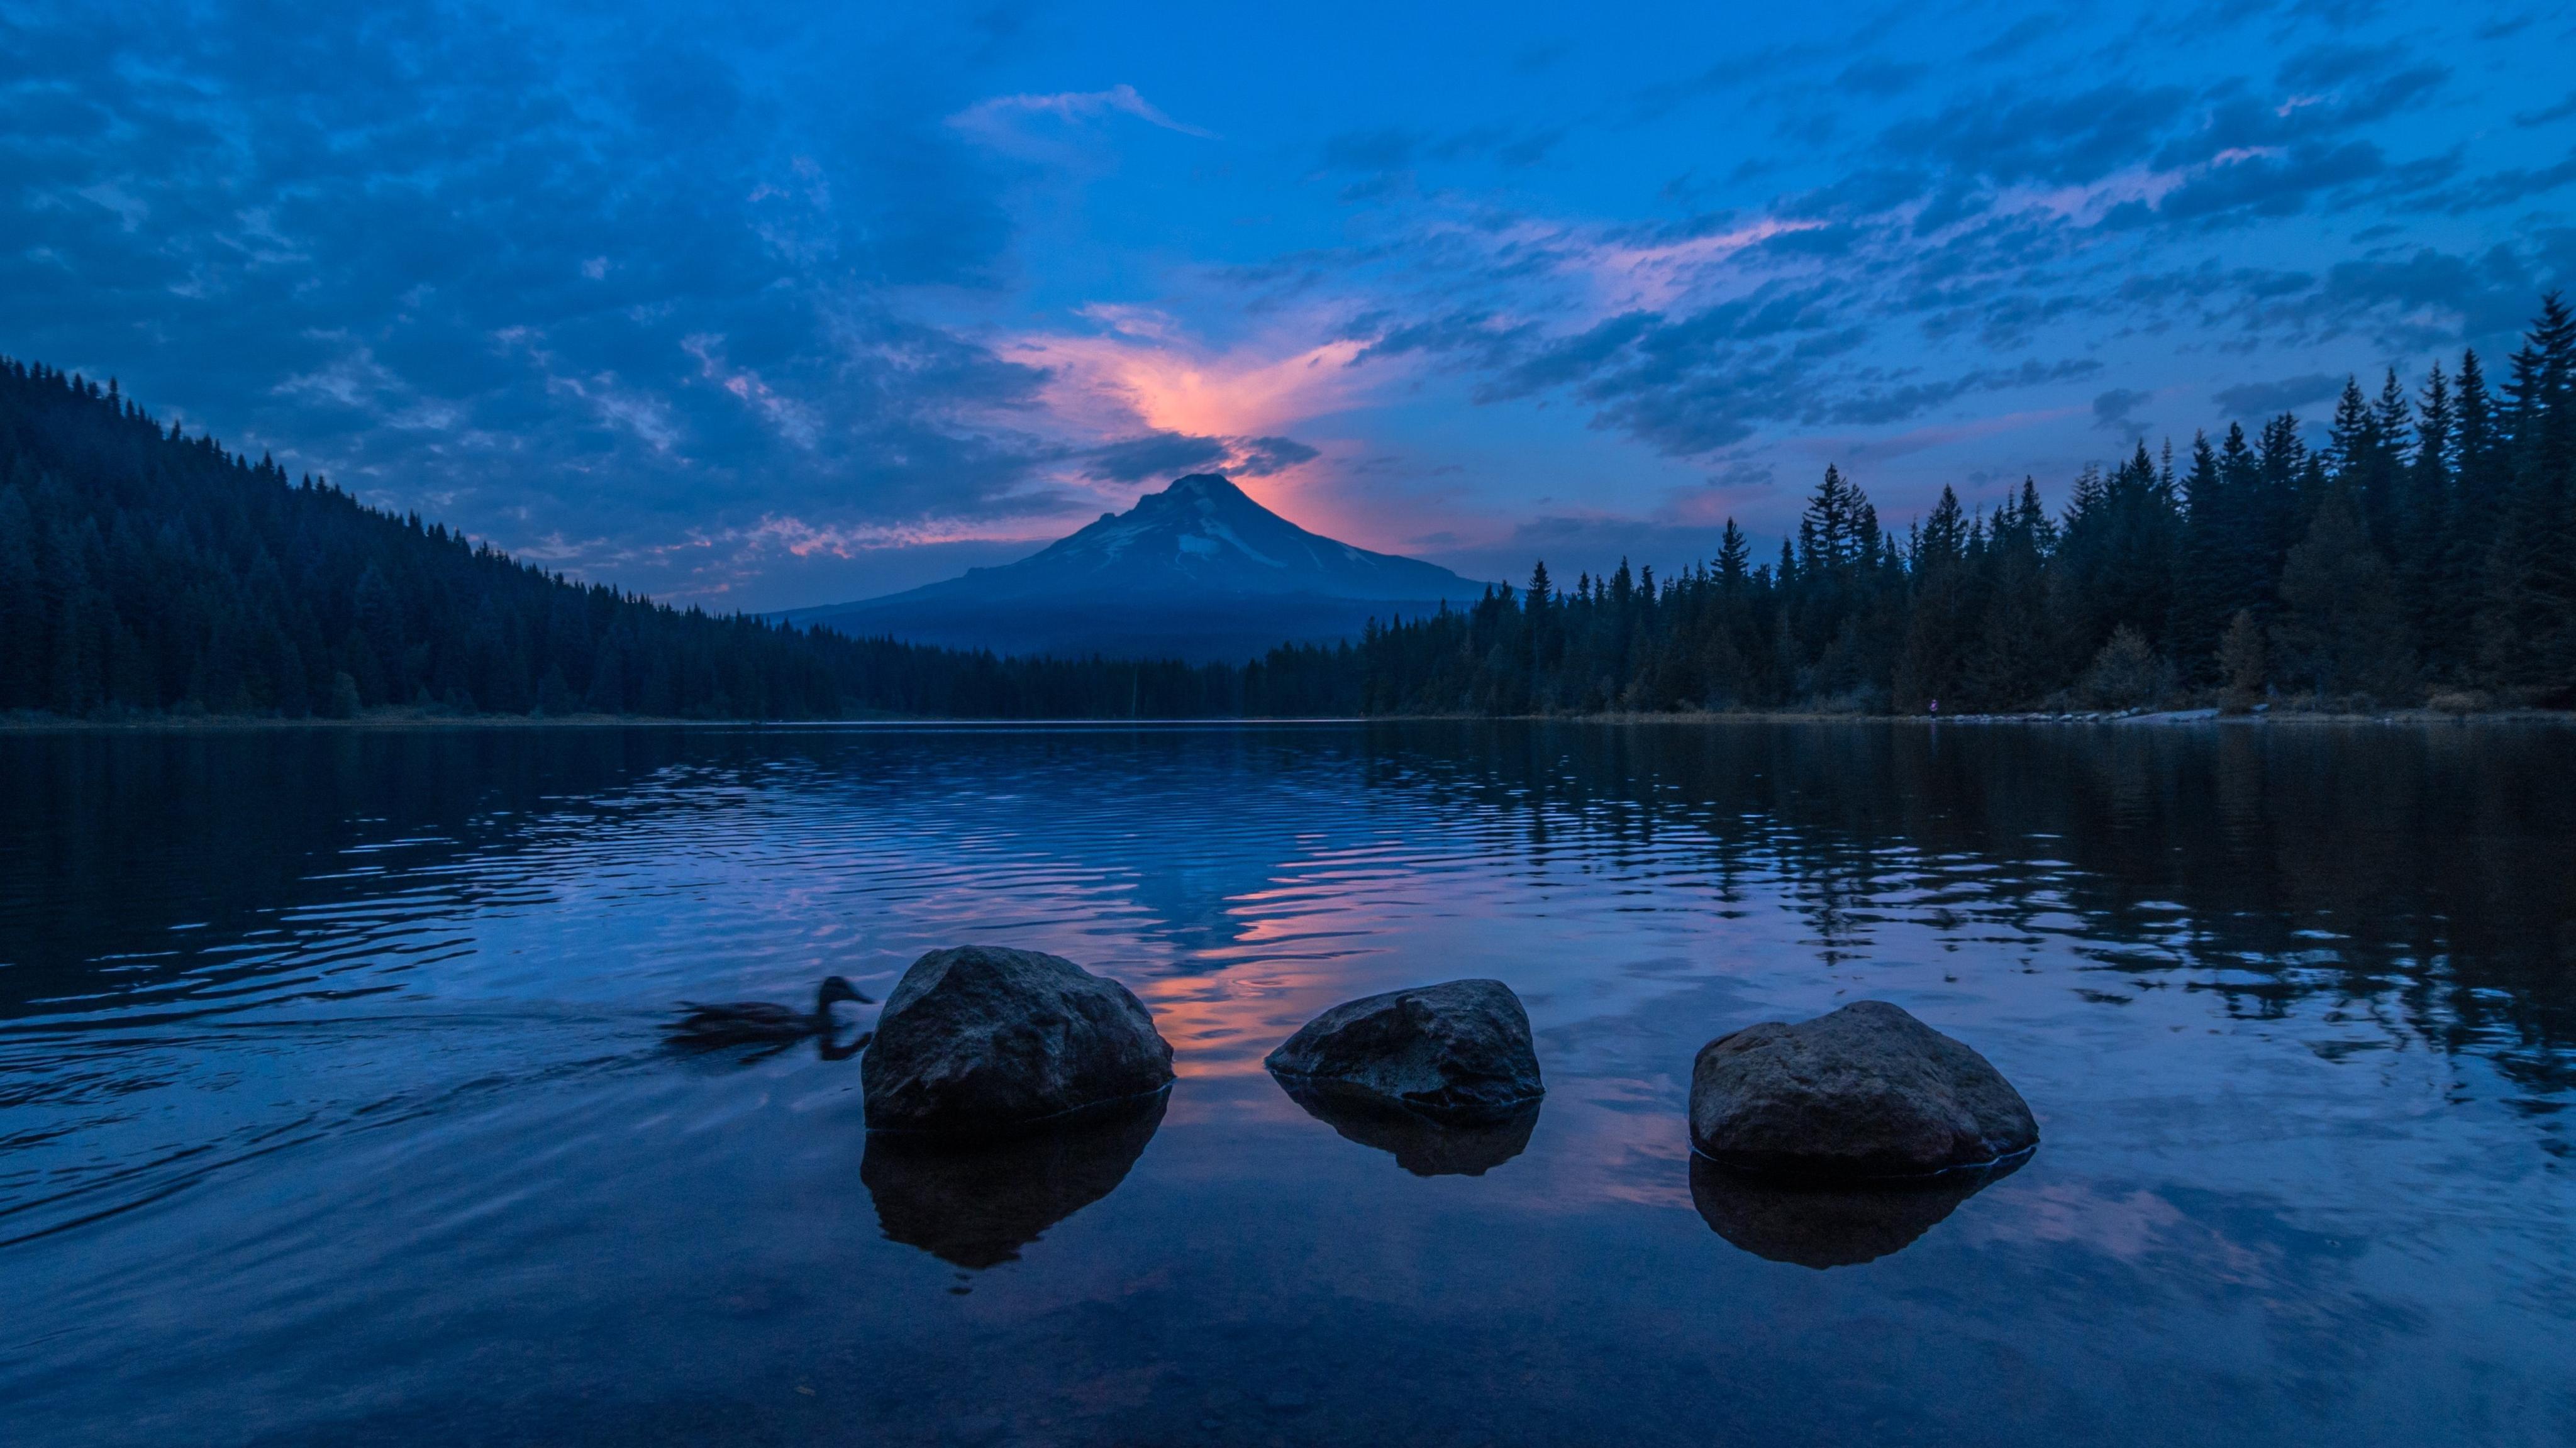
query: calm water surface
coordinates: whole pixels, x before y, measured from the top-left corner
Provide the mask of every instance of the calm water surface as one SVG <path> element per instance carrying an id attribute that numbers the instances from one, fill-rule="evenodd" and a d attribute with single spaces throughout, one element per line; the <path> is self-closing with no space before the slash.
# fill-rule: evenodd
<path id="1" fill-rule="evenodd" d="M 2520 726 L 1746 726 L 1334 726 L 1145 730 L 355 730 L 0 737 L 0 1416 L 8 1443 L 2499 1443 L 2576 1442 L 2576 1208 L 2566 1107 L 2576 1091 L 2576 731 Z M 1123 979 L 1153 1008 L 1182 1074 L 1160 1119 L 996 1160 L 870 1156 L 855 1060 L 673 1056 L 655 1034 L 676 998 L 803 1000 L 833 970 L 880 996 L 922 949 L 970 940 L 1043 948 Z M 1965 1200 L 1897 1209 L 1763 1198 L 1692 1176 L 1682 1114 L 1692 1052 L 1728 1029 L 1889 999 L 1982 1049 L 2033 1103 L 2044 1141 L 2031 1163 Z M 1502 977 L 1528 1002 L 1550 1091 L 1527 1139 L 1425 1140 L 1309 1117 L 1258 1066 L 1298 1023 L 1342 998 L 1466 974 Z"/>

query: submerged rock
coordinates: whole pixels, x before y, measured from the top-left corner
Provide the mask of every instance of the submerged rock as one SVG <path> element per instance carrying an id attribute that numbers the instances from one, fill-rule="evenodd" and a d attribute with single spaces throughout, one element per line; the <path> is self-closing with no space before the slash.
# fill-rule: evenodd
<path id="1" fill-rule="evenodd" d="M 1052 955 L 1004 948 L 971 946 L 927 952 L 908 969 L 882 1010 L 861 1070 L 869 1128 L 971 1138 L 1000 1136 L 1040 1128 L 1164 1090 L 1173 1081 L 1172 1053 L 1145 1008 L 1124 986 Z"/>
<path id="2" fill-rule="evenodd" d="M 1293 1101 L 1348 1140 L 1393 1154 L 1399 1166 L 1420 1177 L 1448 1174 L 1479 1175 L 1518 1156 L 1527 1148 L 1542 1103 L 1532 1099 L 1495 1118 L 1442 1121 L 1358 1095 L 1313 1089 L 1290 1077 L 1280 1082 Z"/>
<path id="3" fill-rule="evenodd" d="M 1690 1182 L 1694 1204 L 1710 1227 L 1737 1247 L 1766 1259 L 1820 1269 L 1864 1263 L 1906 1248 L 1978 1191 L 2018 1169 L 2029 1158 L 2016 1154 L 1991 1165 L 1958 1169 L 1915 1180 L 1839 1186 L 1781 1181 L 1744 1175 L 1699 1155 L 1692 1158 Z"/>
<path id="4" fill-rule="evenodd" d="M 1467 979 L 1385 993 L 1337 1005 L 1305 1025 L 1266 1059 L 1265 1066 L 1288 1087 L 1398 1108 L 1446 1122 L 1494 1119 L 1511 1115 L 1544 1093 L 1525 1009 L 1510 989 L 1498 980 Z"/>
<path id="5" fill-rule="evenodd" d="M 1797 1025 L 1762 1023 L 1712 1041 L 1697 1056 L 1689 1102 L 1693 1147 L 1719 1164 L 1741 1172 L 1831 1181 L 1918 1177 L 1956 1168 L 1986 1165 L 2035 1147 L 2039 1134 L 2029 1108 L 2015 1089 L 1977 1052 L 1886 1002 L 1863 1001 Z"/>
<path id="6" fill-rule="evenodd" d="M 1157 1130 L 1169 1098 L 1158 1092 L 1061 1129 L 1009 1140 L 961 1143 L 909 1134 L 871 1133 L 860 1168 L 886 1238 L 922 1249 L 957 1266 L 980 1270 L 1009 1260 L 1059 1222 L 1109 1194 L 1123 1181 Z"/>

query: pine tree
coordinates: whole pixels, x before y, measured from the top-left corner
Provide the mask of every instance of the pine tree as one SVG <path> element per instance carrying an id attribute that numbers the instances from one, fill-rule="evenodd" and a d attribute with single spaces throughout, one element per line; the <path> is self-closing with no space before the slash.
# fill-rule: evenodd
<path id="1" fill-rule="evenodd" d="M 2576 556 L 2576 520 L 2570 517 L 2567 469 L 2576 456 L 2576 416 L 2571 416 L 2570 378 L 2576 359 L 2576 321 L 2553 292 L 2526 343 L 2513 357 L 2506 406 L 2510 446 L 2497 449 L 2510 471 L 2487 564 L 2480 655 L 2481 673 L 2489 684 L 2535 702 L 2555 702 L 2576 688 Z"/>
<path id="2" fill-rule="evenodd" d="M 2404 502 L 2398 513 L 2398 540 L 2393 549 L 2410 632 L 2420 643 L 2428 671 L 2436 678 L 2455 678 L 2465 659 L 2446 634 L 2443 598 L 2445 560 L 2454 524 L 2453 454 L 2454 426 L 2449 386 L 2438 362 L 2430 368 L 2417 411 L 2415 455 L 2404 475 Z"/>
<path id="3" fill-rule="evenodd" d="M 2415 664 L 2388 570 L 2341 490 L 2330 490 L 2319 504 L 2306 537 L 2290 553 L 2279 585 L 2284 612 L 2272 631 L 2276 668 L 2330 703 L 2358 694 L 2382 703 L 2414 703 Z"/>
<path id="4" fill-rule="evenodd" d="M 2410 408 L 2396 370 L 2390 367 L 2372 413 L 2369 433 L 2371 446 L 2358 480 L 2365 524 L 2382 555 L 2395 555 L 2405 520 L 2405 447 L 2411 426 Z"/>
<path id="5" fill-rule="evenodd" d="M 1972 593 L 1968 572 L 1968 524 L 1954 490 L 1946 486 L 1919 533 L 1910 557 L 1912 596 L 1905 642 L 1896 673 L 1895 704 L 1901 710 L 1928 709 L 1946 694 L 1957 710 L 1970 640 Z"/>
<path id="6" fill-rule="evenodd" d="M 2182 514 L 2182 543 L 2175 561 L 2170 654 L 2186 682 L 2208 677 L 2225 623 L 2250 602 L 2251 589 L 2239 584 L 2238 541 L 2244 523 L 2218 454 L 2205 433 L 2195 434 L 2188 468 L 2178 482 L 2178 500 Z M 2241 429 L 2231 428 L 2230 443 L 2241 453 L 2244 444 Z"/>
<path id="7" fill-rule="evenodd" d="M 2251 610 L 2246 608 L 2235 614 L 2223 636 L 2219 652 L 2220 675 L 2227 691 L 2228 707 L 2241 710 L 2249 707 L 2261 697 L 2267 687 L 2269 667 L 2264 631 Z"/>

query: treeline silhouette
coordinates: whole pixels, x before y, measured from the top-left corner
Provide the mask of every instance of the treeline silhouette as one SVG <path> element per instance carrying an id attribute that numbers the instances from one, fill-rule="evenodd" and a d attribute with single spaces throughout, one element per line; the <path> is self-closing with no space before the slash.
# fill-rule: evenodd
<path id="1" fill-rule="evenodd" d="M 1357 672 L 1349 650 L 1294 649 L 1249 666 L 1009 657 L 872 640 L 659 604 L 605 586 L 573 584 L 422 519 L 368 508 L 343 491 L 162 426 L 117 389 L 41 366 L 0 359 L 0 709 L 89 718 L 149 712 L 341 717 L 384 704 L 444 712 L 565 715 L 585 712 L 695 718 L 829 719 L 883 714 L 962 717 L 1171 717 L 1304 712 L 1302 701 Z"/>
<path id="2" fill-rule="evenodd" d="M 380 704 L 468 712 L 806 719 L 888 715 L 1043 718 L 1582 713 L 1789 708 L 1921 713 L 2302 700 L 2326 707 L 2576 705 L 2576 316 L 2552 293 L 2496 390 L 2473 351 L 2410 396 L 2392 369 L 2375 399 L 2348 381 L 2321 448 L 2290 414 L 2210 440 L 2080 475 L 2062 513 L 2050 514 L 2032 480 L 1994 510 L 1964 508 L 1952 489 L 1901 535 L 1883 525 L 1863 491 L 1831 466 L 1775 560 L 1759 562 L 1731 519 L 1715 559 L 1658 580 L 1651 568 L 1558 587 L 1541 562 L 1525 588 L 1497 587 L 1469 608 L 1371 628 L 1356 646 L 1282 648 L 1246 665 L 995 657 L 675 608 L 524 565 L 438 525 L 365 507 L 340 490 L 166 429 L 116 390 L 39 366 L 0 361 L 0 708 L 78 716 L 157 711 L 346 716 Z"/>
<path id="3" fill-rule="evenodd" d="M 1658 581 L 1650 569 L 1557 587 L 1541 564 L 1524 590 L 1496 589 L 1470 609 L 1372 631 L 1363 645 L 1366 711 L 1500 714 L 1798 706 L 1900 711 L 2110 707 L 2291 697 L 2338 707 L 2417 704 L 2569 706 L 2576 698 L 2576 318 L 2550 294 L 2496 394 L 2473 351 L 2448 375 L 2437 365 L 2411 400 L 2393 369 L 2375 399 L 2348 381 L 2323 448 L 2310 448 L 2295 415 L 2197 440 L 2182 460 L 2138 450 L 2108 475 L 2088 469 L 2061 515 L 2050 516 L 2031 480 L 1996 510 L 1964 510 L 1952 489 L 1902 536 L 1883 526 L 1861 490 L 1830 466 L 1777 560 L 1758 564 L 1731 520 L 1714 561 Z"/>

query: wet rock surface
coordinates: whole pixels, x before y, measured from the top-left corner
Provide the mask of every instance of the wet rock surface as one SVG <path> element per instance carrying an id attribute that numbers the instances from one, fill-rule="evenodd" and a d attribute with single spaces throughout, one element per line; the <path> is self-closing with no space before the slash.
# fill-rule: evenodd
<path id="1" fill-rule="evenodd" d="M 1697 1053 L 1689 1099 L 1693 1147 L 1722 1166 L 1753 1175 L 1840 1182 L 1917 1177 L 1991 1162 L 2032 1148 L 2039 1138 L 2035 1122 L 2023 1098 L 1982 1055 L 1886 1002 L 1863 1001 L 1800 1024 L 1763 1023 L 1714 1040 Z"/>
<path id="2" fill-rule="evenodd" d="M 970 946 L 929 952 L 913 963 L 886 1002 L 861 1068 L 869 1128 L 968 1139 L 1002 1137 L 1069 1123 L 1087 1112 L 1108 1111 L 1169 1086 L 1172 1054 L 1144 1006 L 1124 986 L 1055 956 L 1023 950 Z"/>
<path id="3" fill-rule="evenodd" d="M 920 1248 L 956 1265 L 978 1270 L 1012 1260 L 1053 1226 L 1119 1187 L 1159 1127 L 1169 1096 L 1159 1093 L 1087 1117 L 1078 1125 L 1014 1139 L 967 1143 L 884 1133 L 871 1134 L 860 1168 L 886 1238 Z"/>
<path id="4" fill-rule="evenodd" d="M 1910 1246 L 1978 1191 L 2018 1169 L 2029 1157 L 2023 1152 L 1988 1166 L 1964 1168 L 1909 1182 L 1884 1182 L 1843 1186 L 1790 1182 L 1748 1175 L 1697 1155 L 1691 1162 L 1691 1189 L 1695 1207 L 1711 1228 L 1738 1248 L 1770 1260 L 1821 1269 L 1869 1262 Z"/>
<path id="5" fill-rule="evenodd" d="M 1320 1093 L 1354 1104 L 1373 1102 L 1444 1122 L 1472 1122 L 1509 1117 L 1544 1094 L 1526 1011 L 1515 994 L 1499 980 L 1468 979 L 1384 993 L 1339 1004 L 1306 1024 L 1267 1058 L 1264 1065 L 1288 1088 Z"/>
<path id="6" fill-rule="evenodd" d="M 1295 1102 L 1347 1140 L 1393 1154 L 1399 1166 L 1417 1176 L 1479 1175 L 1520 1155 L 1527 1147 L 1540 1112 L 1540 1102 L 1534 1099 L 1495 1117 L 1446 1122 L 1388 1105 L 1376 1098 L 1318 1089 L 1283 1079 L 1282 1085 Z"/>

